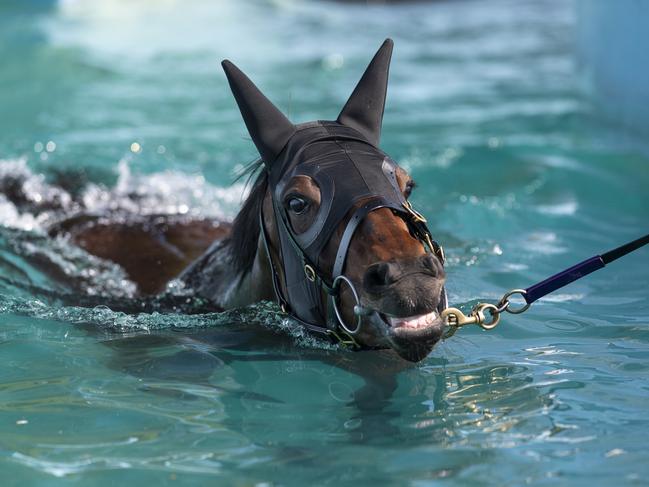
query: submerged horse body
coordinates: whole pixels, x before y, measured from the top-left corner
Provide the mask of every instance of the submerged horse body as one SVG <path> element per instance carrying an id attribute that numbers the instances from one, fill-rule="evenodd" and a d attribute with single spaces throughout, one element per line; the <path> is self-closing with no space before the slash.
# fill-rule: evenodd
<path id="1" fill-rule="evenodd" d="M 69 233 L 74 242 L 92 253 L 121 264 L 144 293 L 159 291 L 174 274 L 192 294 L 208 299 L 218 309 L 240 307 L 263 300 L 276 300 L 286 313 L 311 332 L 358 349 L 394 349 L 401 357 L 415 362 L 424 358 L 441 338 L 445 325 L 439 314 L 446 307 L 443 249 L 432 239 L 424 218 L 413 209 L 408 199 L 415 183 L 410 176 L 379 148 L 379 144 L 393 41 L 386 40 L 370 63 L 336 121 L 319 121 L 293 125 L 234 64 L 224 60 L 223 68 L 252 139 L 261 156 L 249 195 L 231 225 L 158 217 L 151 217 L 126 227 L 123 222 L 110 222 L 110 218 L 89 216 L 76 223 L 70 219 L 55 226 L 51 233 Z M 141 276 L 136 263 L 140 255 L 148 255 L 148 274 Z M 168 260 L 175 264 L 156 277 L 155 267 L 164 267 Z"/>

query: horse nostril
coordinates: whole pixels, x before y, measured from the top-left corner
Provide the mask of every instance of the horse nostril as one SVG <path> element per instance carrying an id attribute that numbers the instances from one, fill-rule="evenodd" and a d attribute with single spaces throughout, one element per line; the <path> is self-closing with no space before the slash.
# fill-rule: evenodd
<path id="1" fill-rule="evenodd" d="M 363 286 L 369 293 L 374 289 L 388 285 L 395 281 L 394 276 L 394 271 L 389 263 L 381 262 L 369 266 L 366 271 L 363 280 Z"/>
<path id="2" fill-rule="evenodd" d="M 437 277 L 441 275 L 443 271 L 441 263 L 438 258 L 430 254 L 427 254 L 421 257 L 423 266 L 433 273 L 434 276 Z"/>

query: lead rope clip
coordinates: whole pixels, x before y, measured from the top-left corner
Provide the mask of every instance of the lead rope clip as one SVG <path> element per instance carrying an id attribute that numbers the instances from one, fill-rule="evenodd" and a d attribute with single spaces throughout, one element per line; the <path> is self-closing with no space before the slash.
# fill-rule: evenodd
<path id="1" fill-rule="evenodd" d="M 486 331 L 494 329 L 499 323 L 501 313 L 506 312 L 514 314 L 524 313 L 531 305 L 526 304 L 519 308 L 513 308 L 509 298 L 516 294 L 525 295 L 527 291 L 520 289 L 514 289 L 505 294 L 496 305 L 489 303 L 479 303 L 472 308 L 468 315 L 464 314 L 461 310 L 451 307 L 447 308 L 441 313 L 441 317 L 450 329 L 446 336 L 447 338 L 453 335 L 457 329 L 469 325 L 477 325 Z"/>

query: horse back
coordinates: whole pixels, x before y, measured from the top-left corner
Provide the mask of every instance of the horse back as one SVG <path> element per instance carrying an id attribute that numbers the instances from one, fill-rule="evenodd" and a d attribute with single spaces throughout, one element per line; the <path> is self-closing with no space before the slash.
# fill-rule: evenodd
<path id="1" fill-rule="evenodd" d="M 73 243 L 96 256 L 113 262 L 121 266 L 132 281 L 136 284 L 141 295 L 152 295 L 162 292 L 168 282 L 176 277 L 214 243 L 228 237 L 231 230 L 231 223 L 208 219 L 195 219 L 183 216 L 171 215 L 128 215 L 127 217 L 83 214 L 72 217 L 58 223 L 49 229 L 50 236 L 67 235 Z"/>

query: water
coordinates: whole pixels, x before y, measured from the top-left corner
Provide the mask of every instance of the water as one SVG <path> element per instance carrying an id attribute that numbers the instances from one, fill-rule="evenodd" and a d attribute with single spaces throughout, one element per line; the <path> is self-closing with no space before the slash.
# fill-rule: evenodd
<path id="1" fill-rule="evenodd" d="M 539 302 L 525 315 L 507 316 L 494 332 L 466 329 L 438 346 L 424 362 L 412 367 L 376 353 L 346 353 L 300 335 L 267 304 L 224 314 L 135 312 L 139 304 L 123 271 L 43 234 L 46 224 L 81 206 L 99 211 L 103 208 L 232 217 L 241 199 L 242 185 L 229 186 L 234 169 L 256 157 L 218 64 L 226 56 L 239 64 L 296 121 L 335 117 L 373 52 L 387 35 L 396 40 L 382 146 L 412 172 L 419 184 L 413 199 L 447 249 L 450 302 L 468 307 L 477 299 L 497 299 L 505 290 L 530 284 L 577 261 L 648 232 L 649 151 L 644 143 L 601 115 L 584 93 L 572 46 L 576 20 L 572 3 L 563 0 L 434 2 L 372 7 L 313 1 L 61 2 L 8 0 L 0 4 L 0 181 L 18 180 L 29 196 L 20 209 L 0 197 L 0 328 L 3 367 L 0 373 L 0 460 L 3 485 L 101 485 L 150 482 L 179 485 L 212 482 L 221 485 L 523 485 L 643 485 L 647 476 L 647 374 L 649 370 L 649 252 L 645 249 Z M 37 264 L 56 261 L 57 280 Z M 117 302 L 130 304 L 129 314 L 101 305 Z"/>

